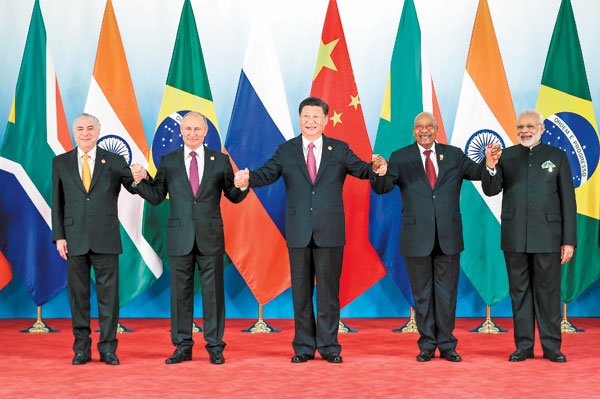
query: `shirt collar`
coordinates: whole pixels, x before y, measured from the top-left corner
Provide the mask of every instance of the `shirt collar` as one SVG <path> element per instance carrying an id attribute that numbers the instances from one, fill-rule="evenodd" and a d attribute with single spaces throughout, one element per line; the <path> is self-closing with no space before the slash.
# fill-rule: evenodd
<path id="1" fill-rule="evenodd" d="M 314 145 L 315 146 L 315 150 L 321 148 L 323 141 L 323 136 L 321 135 L 320 137 L 312 142 Z M 311 142 L 311 141 L 302 136 L 303 147 L 304 149 L 308 149 L 308 146 Z"/>
<path id="2" fill-rule="evenodd" d="M 189 157 L 191 152 L 194 151 L 196 152 L 197 156 L 199 159 L 203 159 L 204 157 L 204 145 L 202 145 L 195 150 L 193 150 L 189 149 L 185 144 L 184 147 L 184 154 L 185 158 Z"/>
<path id="3" fill-rule="evenodd" d="M 419 149 L 420 154 L 423 155 L 424 151 L 429 150 L 431 150 L 432 151 L 430 155 L 433 154 L 435 157 L 436 152 L 435 145 L 436 144 L 435 141 L 431 148 L 428 149 L 422 146 L 417 142 L 417 145 Z"/>
<path id="4" fill-rule="evenodd" d="M 87 153 L 90 159 L 91 158 L 93 160 L 96 158 L 97 146 L 95 146 Z M 78 159 L 83 157 L 84 153 L 85 154 L 83 150 L 79 147 L 77 147 L 77 149 Z"/>

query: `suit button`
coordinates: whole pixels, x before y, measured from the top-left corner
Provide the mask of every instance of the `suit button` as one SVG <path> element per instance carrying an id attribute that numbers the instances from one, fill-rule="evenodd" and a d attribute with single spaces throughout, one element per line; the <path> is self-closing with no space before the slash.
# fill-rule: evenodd
<path id="1" fill-rule="evenodd" d="M 311 211 L 314 209 L 311 207 L 310 210 Z"/>
<path id="2" fill-rule="evenodd" d="M 197 201 L 195 200 L 194 199 L 193 204 L 197 204 Z"/>
<path id="3" fill-rule="evenodd" d="M 314 195 L 315 193 L 313 190 L 312 194 Z"/>
<path id="4" fill-rule="evenodd" d="M 533 206 L 533 204 L 534 203 L 530 202 L 529 201 L 528 206 Z"/>
<path id="5" fill-rule="evenodd" d="M 433 195 L 433 199 L 437 198 L 435 197 L 437 196 Z"/>
<path id="6" fill-rule="evenodd" d="M 530 167 L 532 167 L 532 164 L 527 165 Z"/>
<path id="7" fill-rule="evenodd" d="M 90 198 L 86 198 L 86 201 L 90 201 Z"/>

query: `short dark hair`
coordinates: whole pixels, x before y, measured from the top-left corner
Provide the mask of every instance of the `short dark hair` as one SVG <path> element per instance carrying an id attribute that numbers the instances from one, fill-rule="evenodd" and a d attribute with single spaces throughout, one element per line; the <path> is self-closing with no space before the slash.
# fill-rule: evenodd
<path id="1" fill-rule="evenodd" d="M 301 114 L 304 107 L 307 106 L 318 106 L 322 108 L 325 115 L 326 116 L 328 115 L 329 107 L 327 103 L 326 103 L 321 99 L 317 97 L 308 97 L 301 102 L 299 106 L 299 113 Z"/>

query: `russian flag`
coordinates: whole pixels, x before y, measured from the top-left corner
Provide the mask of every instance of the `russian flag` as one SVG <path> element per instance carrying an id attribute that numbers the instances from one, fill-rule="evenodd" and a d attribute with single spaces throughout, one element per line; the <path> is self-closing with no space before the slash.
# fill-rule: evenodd
<path id="1" fill-rule="evenodd" d="M 255 23 L 251 33 L 224 147 L 231 156 L 234 167 L 254 169 L 260 167 L 272 156 L 279 145 L 294 136 L 278 61 L 272 39 L 264 23 Z M 253 189 L 242 203 L 234 205 L 224 200 L 221 205 L 236 216 L 225 219 L 226 249 L 228 254 L 260 304 L 265 304 L 277 296 L 291 285 L 288 255 L 285 238 L 285 218 L 286 196 L 283 178 L 269 186 Z"/>

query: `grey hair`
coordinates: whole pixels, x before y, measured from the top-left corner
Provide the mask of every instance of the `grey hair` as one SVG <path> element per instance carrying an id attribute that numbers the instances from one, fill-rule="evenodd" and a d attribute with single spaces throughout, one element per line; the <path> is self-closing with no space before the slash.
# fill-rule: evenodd
<path id="1" fill-rule="evenodd" d="M 538 121 L 541 125 L 542 124 L 544 123 L 544 119 L 541 114 L 534 109 L 525 109 L 519 113 L 517 120 L 526 115 L 535 115 L 538 119 Z"/>
<path id="2" fill-rule="evenodd" d="M 437 130 L 438 128 L 436 120 L 433 114 L 429 112 L 421 112 L 415 117 L 414 124 L 416 124 L 417 119 L 423 115 L 428 115 L 431 119 L 433 123 L 434 128 Z"/>
<path id="3" fill-rule="evenodd" d="M 181 124 L 183 124 L 183 121 L 189 116 L 197 116 L 203 119 L 204 122 L 206 127 L 208 127 L 208 122 L 206 116 L 201 113 L 194 111 L 190 111 L 184 115 L 181 121 Z"/>
<path id="4" fill-rule="evenodd" d="M 95 116 L 84 112 L 80 114 L 74 119 L 72 126 L 73 131 L 75 131 L 76 124 L 79 119 L 83 118 L 87 118 L 93 120 L 98 130 L 99 131 L 100 131 L 101 125 L 99 119 Z"/>

